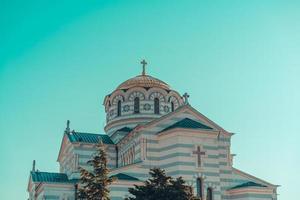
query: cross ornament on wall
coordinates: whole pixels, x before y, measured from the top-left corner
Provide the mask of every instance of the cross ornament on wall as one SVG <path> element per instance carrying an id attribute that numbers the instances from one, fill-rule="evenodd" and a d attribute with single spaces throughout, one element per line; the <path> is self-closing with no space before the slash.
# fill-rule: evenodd
<path id="1" fill-rule="evenodd" d="M 201 156 L 206 154 L 204 153 L 206 152 L 201 151 L 200 145 L 199 147 L 198 145 L 196 151 L 193 151 L 193 154 L 196 155 L 197 155 L 197 161 L 198 167 L 201 167 Z"/>

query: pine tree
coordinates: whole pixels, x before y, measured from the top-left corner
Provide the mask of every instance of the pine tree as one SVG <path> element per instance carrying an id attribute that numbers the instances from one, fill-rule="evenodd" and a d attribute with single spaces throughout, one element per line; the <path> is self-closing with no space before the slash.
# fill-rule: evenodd
<path id="1" fill-rule="evenodd" d="M 172 198 L 170 199 L 191 200 L 195 200 L 192 187 L 185 184 L 185 181 L 181 178 L 183 177 L 179 177 L 179 178 L 174 179 L 176 180 L 171 179 L 171 184 Z"/>
<path id="2" fill-rule="evenodd" d="M 101 139 L 97 146 L 97 150 L 92 159 L 87 162 L 88 165 L 92 166 L 92 170 L 90 171 L 80 167 L 80 174 L 81 172 L 80 181 L 80 187 L 78 191 L 78 195 L 79 199 L 92 200 L 110 200 L 108 187 L 114 180 L 115 179 L 109 177 L 109 171 L 107 167 L 107 156 L 102 142 Z"/>
<path id="3" fill-rule="evenodd" d="M 135 185 L 135 187 L 129 189 L 129 193 L 133 196 L 125 199 L 126 200 L 195 200 L 192 189 L 190 186 L 185 185 L 185 181 L 180 177 L 176 179 L 166 175 L 165 171 L 158 168 L 150 169 L 149 175 L 150 173 L 151 178 L 145 181 L 143 186 L 139 186 Z"/>

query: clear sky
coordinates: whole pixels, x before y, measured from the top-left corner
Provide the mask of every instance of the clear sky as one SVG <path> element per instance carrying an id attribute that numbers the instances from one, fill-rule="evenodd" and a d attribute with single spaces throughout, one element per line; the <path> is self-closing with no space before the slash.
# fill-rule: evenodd
<path id="1" fill-rule="evenodd" d="M 58 171 L 57 157 L 65 125 L 67 119 L 71 120 L 71 128 L 80 131 L 102 133 L 105 122 L 105 113 L 102 105 L 104 97 L 122 82 L 141 73 L 140 59 L 145 58 L 149 62 L 148 73 L 167 82 L 180 93 L 189 92 L 191 105 L 227 130 L 237 133 L 232 139 L 232 152 L 237 154 L 234 163 L 236 167 L 280 186 L 279 191 L 279 200 L 291 200 L 299 197 L 300 135 L 300 92 L 300 1 L 254 0 L 248 1 L 232 0 L 204 1 L 160 0 L 142 1 L 138 0 L 116 1 L 104 1 L 98 0 L 80 1 L 0 0 L 0 132 L 1 136 L 0 155 L 1 199 L 18 200 L 27 198 L 26 189 L 33 158 L 37 160 L 37 168 L 42 171 Z"/>

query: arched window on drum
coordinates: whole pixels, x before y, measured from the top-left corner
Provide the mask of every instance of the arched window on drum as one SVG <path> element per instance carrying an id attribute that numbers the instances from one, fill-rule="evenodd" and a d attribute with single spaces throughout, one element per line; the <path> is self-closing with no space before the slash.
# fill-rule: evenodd
<path id="1" fill-rule="evenodd" d="M 140 111 L 140 101 L 139 97 L 135 97 L 134 100 L 134 113 L 139 113 Z"/>
<path id="2" fill-rule="evenodd" d="M 122 104 L 120 99 L 117 104 L 117 116 L 121 116 L 121 104 Z"/>
<path id="3" fill-rule="evenodd" d="M 171 102 L 171 111 L 173 112 L 175 109 L 174 102 Z"/>
<path id="4" fill-rule="evenodd" d="M 154 101 L 154 114 L 160 114 L 160 108 L 158 107 L 160 107 L 159 103 L 159 99 L 157 98 L 155 98 Z"/>

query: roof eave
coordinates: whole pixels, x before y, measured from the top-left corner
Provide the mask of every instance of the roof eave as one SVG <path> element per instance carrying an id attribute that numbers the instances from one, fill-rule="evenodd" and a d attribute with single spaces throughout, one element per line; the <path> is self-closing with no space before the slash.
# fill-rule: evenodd
<path id="1" fill-rule="evenodd" d="M 238 169 L 233 167 L 232 169 L 237 173 L 243 176 L 245 176 L 251 179 L 253 179 L 257 181 L 267 185 L 267 187 L 278 187 L 278 185 L 275 185 L 270 183 L 266 181 L 256 177 L 248 173 L 242 171 Z"/>
<path id="2" fill-rule="evenodd" d="M 193 132 L 201 132 L 207 134 L 211 133 L 215 134 L 216 138 L 217 137 L 219 132 L 215 130 L 199 129 L 186 128 L 182 128 L 176 127 L 178 128 L 173 128 L 168 130 L 157 133 L 157 136 L 160 136 L 169 134 L 175 132 L 181 132 L 183 130 Z"/>

